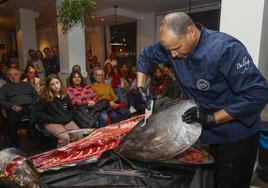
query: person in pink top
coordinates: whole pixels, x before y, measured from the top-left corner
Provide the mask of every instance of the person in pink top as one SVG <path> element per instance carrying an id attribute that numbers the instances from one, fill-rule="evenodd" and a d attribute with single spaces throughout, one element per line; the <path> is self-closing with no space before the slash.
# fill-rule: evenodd
<path id="1" fill-rule="evenodd" d="M 90 85 L 86 85 L 83 81 L 83 80 L 82 76 L 80 72 L 72 72 L 69 79 L 69 85 L 66 89 L 66 92 L 69 97 L 74 108 L 74 114 L 77 124 L 81 127 L 102 127 L 106 125 L 107 120 L 107 116 L 105 112 L 103 111 L 106 107 L 106 105 L 102 103 L 100 103 L 96 94 L 93 90 Z"/>

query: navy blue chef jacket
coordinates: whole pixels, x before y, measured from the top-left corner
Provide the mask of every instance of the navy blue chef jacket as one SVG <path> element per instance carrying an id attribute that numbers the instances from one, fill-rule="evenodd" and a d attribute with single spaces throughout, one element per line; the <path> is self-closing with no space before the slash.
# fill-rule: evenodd
<path id="1" fill-rule="evenodd" d="M 171 53 L 165 49 L 158 41 L 145 48 L 140 55 L 137 67 L 138 72 L 147 74 L 150 68 L 152 63 L 160 63 L 169 62 L 172 64 L 175 76 L 181 88 L 182 97 L 186 99 L 192 99 L 201 107 L 208 111 L 214 112 L 218 110 L 223 109 L 232 116 L 235 120 L 210 127 L 209 129 L 202 131 L 201 137 L 201 141 L 210 144 L 214 144 L 231 143 L 247 137 L 255 133 L 259 130 L 261 122 L 260 113 L 268 99 L 268 89 L 266 81 L 254 64 L 251 57 L 241 42 L 227 34 L 211 30 L 201 27 L 201 35 L 198 44 L 192 53 L 184 59 L 176 59 L 172 58 Z"/>

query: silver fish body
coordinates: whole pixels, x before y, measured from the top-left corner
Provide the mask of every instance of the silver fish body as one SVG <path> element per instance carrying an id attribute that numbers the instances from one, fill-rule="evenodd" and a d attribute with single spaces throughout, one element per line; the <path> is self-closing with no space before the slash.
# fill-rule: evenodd
<path id="1" fill-rule="evenodd" d="M 202 128 L 200 124 L 187 124 L 183 122 L 181 117 L 185 111 L 192 107 L 197 105 L 191 100 L 181 100 L 172 104 L 164 109 L 152 114 L 147 121 L 146 125 L 143 123 L 138 124 L 123 140 L 119 146 L 117 147 L 117 151 L 126 157 L 137 160 L 144 161 L 161 161 L 173 158 L 187 149 L 195 143 L 198 139 L 201 134 Z"/>

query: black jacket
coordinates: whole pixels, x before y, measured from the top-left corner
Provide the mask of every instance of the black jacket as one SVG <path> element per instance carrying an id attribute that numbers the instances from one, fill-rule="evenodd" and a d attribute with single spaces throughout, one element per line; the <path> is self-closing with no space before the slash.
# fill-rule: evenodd
<path id="1" fill-rule="evenodd" d="M 45 99 L 39 99 L 39 101 L 35 104 L 36 114 L 36 119 L 38 123 L 43 124 L 55 123 L 56 124 L 66 124 L 73 120 L 73 110 L 71 102 L 68 96 L 62 99 L 57 97 L 53 99 L 53 100 L 49 102 L 44 100 Z"/>
<path id="2" fill-rule="evenodd" d="M 37 93 L 35 90 L 29 83 L 25 82 L 21 82 L 17 84 L 12 84 L 14 83 L 7 82 L 0 90 L 0 105 L 6 109 L 11 109 L 13 105 L 19 105 L 32 104 L 37 98 Z"/>

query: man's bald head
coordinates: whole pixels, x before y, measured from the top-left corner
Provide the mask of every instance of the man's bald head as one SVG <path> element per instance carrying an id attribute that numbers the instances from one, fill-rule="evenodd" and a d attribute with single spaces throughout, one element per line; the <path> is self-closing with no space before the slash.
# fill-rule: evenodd
<path id="1" fill-rule="evenodd" d="M 162 20 L 160 27 L 166 27 L 172 31 L 177 35 L 183 35 L 185 34 L 188 27 L 194 24 L 192 20 L 186 13 L 182 12 L 174 12 L 176 13 L 171 13 L 166 15 Z"/>

